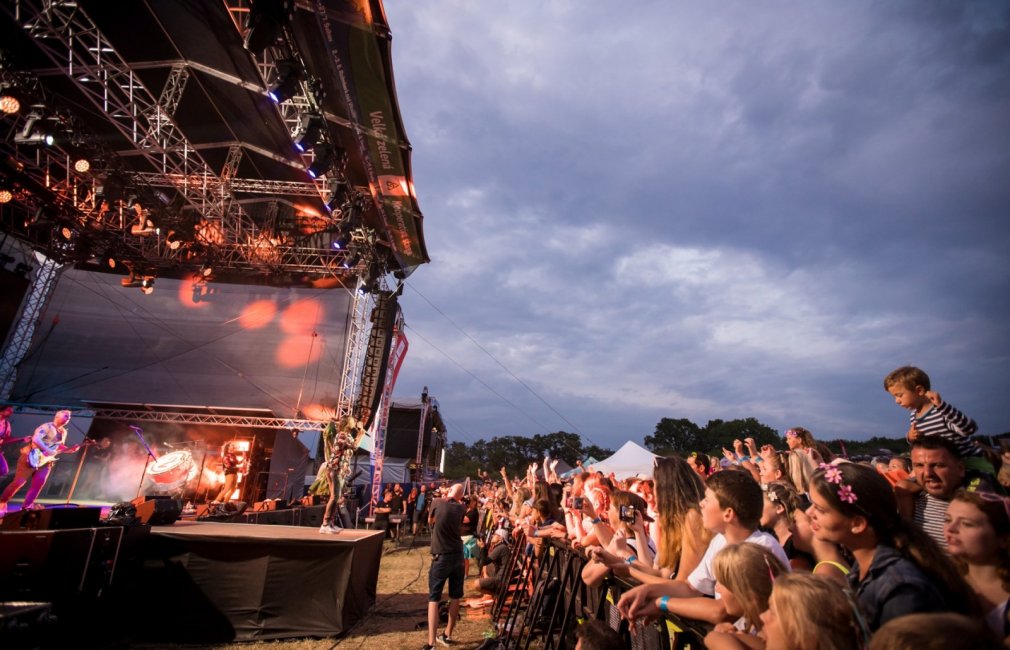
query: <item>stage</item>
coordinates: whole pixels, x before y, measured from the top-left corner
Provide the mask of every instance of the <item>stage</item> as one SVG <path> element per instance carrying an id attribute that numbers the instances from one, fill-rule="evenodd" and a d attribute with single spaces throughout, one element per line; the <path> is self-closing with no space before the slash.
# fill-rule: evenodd
<path id="1" fill-rule="evenodd" d="M 75 635 L 65 627 L 79 622 L 85 612 L 102 613 L 103 626 L 115 625 L 112 637 L 141 642 L 210 643 L 340 635 L 362 618 L 374 603 L 384 531 L 346 530 L 338 534 L 320 534 L 317 527 L 186 521 L 164 526 L 101 527 L 86 529 L 0 531 L 0 594 L 4 600 L 50 602 L 61 629 L 46 632 L 63 641 L 89 639 L 80 627 Z M 96 630 L 93 622 L 85 629 Z"/>

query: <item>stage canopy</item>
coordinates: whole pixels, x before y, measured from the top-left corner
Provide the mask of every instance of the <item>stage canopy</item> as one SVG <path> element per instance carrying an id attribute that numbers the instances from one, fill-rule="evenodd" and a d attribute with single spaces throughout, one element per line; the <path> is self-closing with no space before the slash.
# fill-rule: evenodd
<path id="1" fill-rule="evenodd" d="M 21 0 L 0 6 L 0 120 L 0 183 L 11 196 L 0 205 L 2 230 L 62 263 L 106 268 L 108 259 L 118 262 L 116 273 L 173 278 L 212 267 L 215 278 L 293 286 L 331 286 L 361 277 L 369 281 L 391 272 L 403 277 L 428 260 L 411 174 L 410 153 L 393 85 L 389 30 L 380 0 L 324 0 L 290 3 L 277 0 L 192 2 L 140 0 L 133 2 Z"/>
<path id="2" fill-rule="evenodd" d="M 600 471 L 608 475 L 612 472 L 618 480 L 636 476 L 645 477 L 653 476 L 654 463 L 657 456 L 632 441 L 628 441 L 613 455 L 592 465 L 591 470 Z"/>

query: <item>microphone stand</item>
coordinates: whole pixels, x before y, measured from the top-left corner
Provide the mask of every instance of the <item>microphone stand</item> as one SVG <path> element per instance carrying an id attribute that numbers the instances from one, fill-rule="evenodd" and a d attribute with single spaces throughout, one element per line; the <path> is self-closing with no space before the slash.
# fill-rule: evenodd
<path id="1" fill-rule="evenodd" d="M 129 427 L 137 436 L 146 450 L 148 455 L 145 461 L 145 465 L 143 473 L 141 475 L 136 497 L 139 498 L 151 459 L 157 460 L 157 456 L 150 447 L 143 436 L 143 428 L 131 425 Z"/>

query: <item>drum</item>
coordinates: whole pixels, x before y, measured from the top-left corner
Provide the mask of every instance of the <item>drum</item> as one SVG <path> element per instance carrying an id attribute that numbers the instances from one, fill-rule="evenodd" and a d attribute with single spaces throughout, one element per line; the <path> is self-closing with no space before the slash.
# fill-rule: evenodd
<path id="1" fill-rule="evenodd" d="M 153 482 L 164 485 L 174 484 L 188 479 L 190 471 L 194 468 L 193 459 L 190 450 L 177 450 L 162 456 L 149 466 L 148 473 Z"/>

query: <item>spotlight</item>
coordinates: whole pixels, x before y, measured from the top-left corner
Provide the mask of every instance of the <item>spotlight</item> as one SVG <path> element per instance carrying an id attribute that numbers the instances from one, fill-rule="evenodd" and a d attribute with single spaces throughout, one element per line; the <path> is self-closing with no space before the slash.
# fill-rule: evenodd
<path id="1" fill-rule="evenodd" d="M 81 157 L 76 159 L 73 165 L 74 170 L 80 173 L 85 173 L 89 171 L 91 167 L 90 161 L 87 158 Z"/>
<path id="2" fill-rule="evenodd" d="M 114 256 L 107 252 L 102 258 L 102 264 L 113 270 L 117 267 L 117 262 Z"/>
<path id="3" fill-rule="evenodd" d="M 326 174 L 333 167 L 333 149 L 328 145 L 317 145 L 314 149 L 314 160 L 307 170 L 308 175 L 312 178 L 315 179 Z"/>
<path id="4" fill-rule="evenodd" d="M 250 27 L 245 37 L 244 44 L 247 50 L 257 56 L 261 55 L 266 48 L 275 44 L 280 37 L 283 25 L 287 21 L 291 10 L 290 3 L 284 0 L 256 0 L 251 7 L 249 23 Z"/>
<path id="5" fill-rule="evenodd" d="M 153 293 L 154 289 L 154 284 L 155 280 L 154 276 L 144 276 L 140 283 L 141 290 L 145 295 L 149 295 Z"/>
<path id="6" fill-rule="evenodd" d="M 301 78 L 301 73 L 299 69 L 299 65 L 296 61 L 288 60 L 282 60 L 277 63 L 278 77 L 277 82 L 272 86 L 268 92 L 268 96 L 277 104 L 281 104 L 294 96 Z"/>
<path id="7" fill-rule="evenodd" d="M 5 89 L 0 94 L 0 111 L 4 114 L 14 114 L 20 111 L 21 106 L 21 102 L 18 96 L 13 90 Z"/>
<path id="8" fill-rule="evenodd" d="M 314 146 L 318 140 L 323 126 L 323 118 L 318 115 L 304 115 L 301 119 L 299 126 L 297 138 L 294 145 L 299 152 L 303 153 L 309 148 Z"/>
<path id="9" fill-rule="evenodd" d="M 8 203 L 13 200 L 13 193 L 9 189 L 5 188 L 0 188 L 0 204 L 4 204 Z"/>
<path id="10" fill-rule="evenodd" d="M 54 141 L 54 137 L 47 127 L 43 118 L 43 113 L 46 108 L 42 105 L 33 105 L 29 114 L 21 131 L 14 136 L 14 140 L 16 144 L 43 144 L 50 147 Z"/>
<path id="11" fill-rule="evenodd" d="M 208 279 L 213 275 L 213 266 L 209 263 L 205 263 L 200 270 L 200 274 L 203 278 Z"/>
<path id="12" fill-rule="evenodd" d="M 346 183 L 341 179 L 334 179 L 331 185 L 329 196 L 325 205 L 328 211 L 332 212 L 336 209 L 342 206 L 347 202 L 348 194 L 348 189 Z"/>
<path id="13" fill-rule="evenodd" d="M 66 240 L 71 240 L 76 232 L 69 226 L 62 226 L 59 231 L 61 236 Z"/>
<path id="14" fill-rule="evenodd" d="M 357 266 L 361 259 L 360 253 L 356 253 L 350 257 L 345 259 L 342 265 L 344 269 L 351 269 Z"/>
<path id="15" fill-rule="evenodd" d="M 378 283 L 381 276 L 381 267 L 377 261 L 372 261 L 369 265 L 366 275 L 362 278 L 362 282 L 358 289 L 360 295 L 366 295 L 375 291 L 378 287 Z"/>
<path id="16" fill-rule="evenodd" d="M 339 233 L 336 238 L 331 241 L 331 247 L 335 250 L 345 250 L 350 242 L 351 238 L 348 234 L 344 233 Z"/>
<path id="17" fill-rule="evenodd" d="M 187 233 L 179 229 L 169 229 L 165 239 L 166 245 L 170 250 L 177 250 L 183 246 L 188 241 L 192 240 L 192 234 Z"/>

